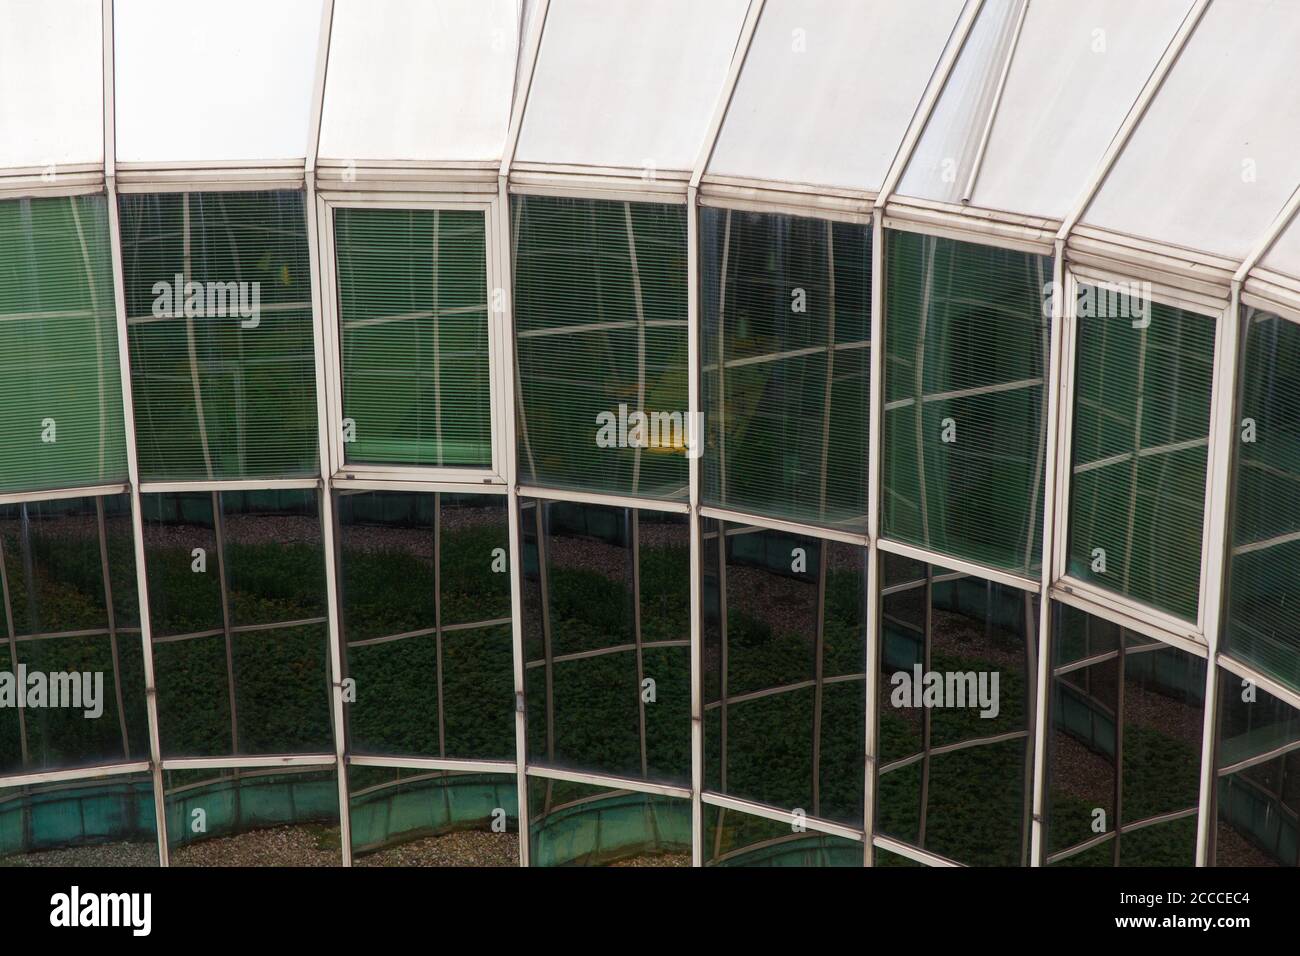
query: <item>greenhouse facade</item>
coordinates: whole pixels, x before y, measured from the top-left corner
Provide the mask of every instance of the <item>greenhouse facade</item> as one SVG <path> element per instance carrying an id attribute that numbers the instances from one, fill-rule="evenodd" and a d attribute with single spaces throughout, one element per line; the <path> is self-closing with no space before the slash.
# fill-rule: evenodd
<path id="1" fill-rule="evenodd" d="M 0 863 L 187 865 L 1176 866 L 1300 865 L 1300 194 L 1300 124 L 1284 92 L 1300 88 L 1300 3 L 1290 0 L 428 0 L 0 0 Z"/>

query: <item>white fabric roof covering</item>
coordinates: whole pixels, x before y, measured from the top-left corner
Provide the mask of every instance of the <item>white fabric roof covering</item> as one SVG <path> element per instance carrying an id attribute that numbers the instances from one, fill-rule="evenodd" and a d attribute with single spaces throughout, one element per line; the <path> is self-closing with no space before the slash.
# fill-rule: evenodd
<path id="1" fill-rule="evenodd" d="M 1127 234 L 1241 259 L 1266 232 L 1300 181 L 1300 110 L 1296 110 L 1300 76 L 1300 4 L 1295 0 L 1234 0 L 1212 3 L 1084 218 L 1085 223 Z"/>
<path id="2" fill-rule="evenodd" d="M 551 0 L 515 159 L 521 162 L 689 170 L 696 161 L 732 59 L 748 5 L 747 0 Z"/>
<path id="3" fill-rule="evenodd" d="M 122 162 L 302 159 L 306 153 L 322 11 L 321 0 L 223 0 L 219 4 L 188 0 L 116 0 L 114 18 L 116 157 Z"/>
<path id="4" fill-rule="evenodd" d="M 962 0 L 927 0 L 923 17 L 912 4 L 893 0 L 767 0 L 708 168 L 708 174 L 878 191 L 962 9 Z"/>
<path id="5" fill-rule="evenodd" d="M 500 160 L 508 128 L 518 56 L 521 4 L 515 0 L 335 0 L 319 153 L 322 158 L 369 160 L 481 161 Z"/>
<path id="6" fill-rule="evenodd" d="M 969 203 L 977 207 L 1061 219 L 1072 210 L 1144 85 L 1191 8 L 1193 0 L 1073 0 L 1069 3 L 1040 2 L 1029 4 Z M 948 84 L 900 187 L 900 194 L 951 202 L 961 202 L 989 112 L 971 108 L 979 79 Z M 964 50 L 957 73 L 985 71 L 983 77 L 996 86 L 1004 60 L 988 58 L 988 43 Z M 1015 3 L 989 0 L 972 41 L 997 21 L 1004 39 L 1014 27 Z M 937 158 L 961 156 L 960 175 L 944 180 Z"/>
<path id="7" fill-rule="evenodd" d="M 101 164 L 103 160 L 103 42 L 100 0 L 8 0 L 0 6 L 0 168 L 44 167 L 65 164 Z"/>

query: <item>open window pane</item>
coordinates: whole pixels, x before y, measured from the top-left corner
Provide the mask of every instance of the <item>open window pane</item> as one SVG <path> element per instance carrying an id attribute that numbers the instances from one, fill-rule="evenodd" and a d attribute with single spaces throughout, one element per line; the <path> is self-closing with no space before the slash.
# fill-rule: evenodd
<path id="1" fill-rule="evenodd" d="M 0 491 L 81 486 L 125 479 L 126 473 L 121 387 L 106 202 L 103 196 L 6 200 L 0 203 L 0 448 Z"/>
<path id="2" fill-rule="evenodd" d="M 488 467 L 492 464 L 488 305 L 485 214 L 478 210 L 414 210 L 339 208 L 334 212 L 342 373 L 345 456 L 347 462 L 431 466 Z"/>
<path id="3" fill-rule="evenodd" d="M 124 194 L 118 197 L 137 442 L 142 480 L 165 480 L 306 476 L 319 473 L 311 279 L 302 192 Z"/>
<path id="4" fill-rule="evenodd" d="M 1231 550 L 1227 583 L 1227 611 L 1224 633 L 1226 652 L 1300 691 L 1300 624 L 1295 613 L 1300 601 L 1300 498 L 1300 324 L 1246 307 L 1241 318 L 1241 365 L 1239 375 L 1239 433 L 1236 437 L 1233 481 Z"/>
<path id="5" fill-rule="evenodd" d="M 518 364 L 518 456 L 521 480 L 529 484 L 658 497 L 687 497 L 687 271 L 686 216 L 684 206 L 516 195 L 511 204 Z"/>
<path id="6" fill-rule="evenodd" d="M 887 234 L 884 445 L 882 535 L 975 562 L 1031 576 L 1040 564 L 1045 450 L 1045 374 L 1048 363 L 1047 315 L 1053 268 L 1050 257 L 907 232 L 891 231 Z"/>
<path id="7" fill-rule="evenodd" d="M 1075 395 L 1071 458 L 1068 552 L 1069 574 L 1193 622 L 1198 611 L 1215 325 L 1211 318 L 1123 292 L 1085 284 L 1077 297 Z"/>
<path id="8" fill-rule="evenodd" d="M 868 411 L 870 394 L 871 226 L 710 208 L 701 209 L 703 403 L 707 423 L 702 495 L 706 503 L 733 510 L 866 530 Z"/>

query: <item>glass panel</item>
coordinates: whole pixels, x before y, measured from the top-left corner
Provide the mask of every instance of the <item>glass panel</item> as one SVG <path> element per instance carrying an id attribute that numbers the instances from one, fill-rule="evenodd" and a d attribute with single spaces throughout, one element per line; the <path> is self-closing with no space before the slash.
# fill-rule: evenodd
<path id="1" fill-rule="evenodd" d="M 862 867 L 864 856 L 862 842 L 807 830 L 796 830 L 789 824 L 706 804 L 703 809 L 704 826 L 703 841 L 705 866 L 740 867 Z"/>
<path id="2" fill-rule="evenodd" d="M 511 204 L 518 364 L 518 455 L 522 481 L 535 485 L 678 498 L 687 495 L 687 256 L 684 206 L 516 195 Z"/>
<path id="3" fill-rule="evenodd" d="M 529 755 L 532 763 L 684 785 L 690 782 L 689 525 L 685 516 L 603 506 L 526 499 L 520 503 L 524 529 L 524 613 L 526 630 L 533 635 L 526 650 Z"/>
<path id="4" fill-rule="evenodd" d="M 1037 597 L 1021 590 L 886 554 L 883 558 L 881 673 L 879 728 L 881 746 L 876 813 L 876 831 L 966 865 L 1028 865 L 1032 792 L 1034 677 L 1032 669 L 1038 617 Z"/>
<path id="5" fill-rule="evenodd" d="M 1045 444 L 1045 378 L 1049 345 L 1047 332 L 1053 264 L 1051 257 L 893 230 L 887 236 L 884 447 L 882 534 L 897 540 L 1033 577 L 1040 563 Z"/>
<path id="6" fill-rule="evenodd" d="M 1191 621 L 1197 619 L 1215 324 L 1208 317 L 1152 301 L 1144 294 L 1131 294 L 1085 285 L 1078 298 L 1068 566 L 1069 574 Z"/>
<path id="7" fill-rule="evenodd" d="M 123 416 L 107 211 L 104 196 L 7 200 L 0 202 L 0 442 L 5 452 L 0 461 L 0 491 L 83 486 L 126 479 Z"/>
<path id="8" fill-rule="evenodd" d="M 865 633 L 865 551 L 859 548 L 786 533 L 705 520 L 702 573 L 705 789 L 860 828 L 863 814 Z"/>
<path id="9" fill-rule="evenodd" d="M 8 622 L 8 640 L 0 644 L 0 774 L 149 759 L 149 742 L 145 700 L 143 646 L 136 612 L 123 613 L 123 606 L 135 603 L 133 546 L 129 537 L 129 498 L 123 495 L 101 498 L 78 498 L 0 505 L 0 580 L 6 600 L 0 604 L 0 620 Z"/>
<path id="10" fill-rule="evenodd" d="M 334 212 L 342 373 L 345 457 L 348 462 L 433 466 L 489 467 L 492 463 L 488 303 L 486 267 L 486 216 L 481 210 L 340 209 Z"/>
<path id="11" fill-rule="evenodd" d="M 691 801 L 537 777 L 528 777 L 530 867 L 578 865 L 593 866 L 691 866 Z"/>
<path id="12" fill-rule="evenodd" d="M 515 755 L 513 651 L 510 615 L 506 496 L 369 492 L 338 493 L 342 621 L 348 674 L 355 682 L 356 700 L 347 705 L 351 751 L 364 754 L 511 760 Z"/>
<path id="13" fill-rule="evenodd" d="M 471 774 L 382 767 L 352 766 L 348 770 L 353 863 L 357 866 L 519 866 L 517 775 L 513 774 Z"/>
<path id="14" fill-rule="evenodd" d="M 323 767 L 165 770 L 164 781 L 170 866 L 228 866 L 326 867 L 341 865 L 338 780 L 334 769 Z"/>
<path id="15" fill-rule="evenodd" d="M 333 751 L 324 567 L 317 491 L 313 490 L 280 490 L 142 495 L 146 557 L 154 628 L 154 656 L 162 750 L 166 756 L 225 756 L 237 754 L 323 753 Z"/>
<path id="16" fill-rule="evenodd" d="M 871 226 L 727 210 L 701 208 L 703 406 L 708 424 L 703 476 L 704 503 L 741 511 L 866 530 L 868 404 L 870 395 Z"/>
<path id="17" fill-rule="evenodd" d="M 1217 782 L 1217 826 L 1214 844 L 1214 864 L 1220 866 L 1297 866 L 1300 858 L 1300 711 L 1261 690 L 1251 681 L 1219 669 L 1219 707 L 1216 756 Z"/>
<path id="18" fill-rule="evenodd" d="M 1194 655 L 1135 634 L 1070 606 L 1054 605 L 1054 671 L 1051 702 L 1052 733 L 1048 769 L 1049 812 L 1048 854 L 1063 853 L 1104 835 L 1121 831 L 1118 839 L 1104 843 L 1112 859 L 1105 865 L 1144 866 L 1194 866 L 1204 710 L 1205 660 Z M 1076 866 L 1101 846 L 1061 860 Z"/>
<path id="19" fill-rule="evenodd" d="M 316 404 L 311 281 L 302 192 L 124 194 L 118 198 L 138 452 L 142 480 L 307 476 L 318 474 L 318 426 Z"/>
<path id="20" fill-rule="evenodd" d="M 18 787 L 0 788 L 0 867 L 13 866 L 101 867 L 150 867 L 159 865 L 155 805 L 151 777 L 147 774 L 134 774 L 77 782 L 48 783 Z"/>
<path id="21" fill-rule="evenodd" d="M 1300 325 L 1267 313 L 1245 307 L 1241 320 L 1241 365 L 1239 373 L 1239 441 L 1235 447 L 1231 510 L 1232 542 L 1226 593 L 1225 650 L 1233 657 L 1258 667 L 1264 673 L 1300 691 L 1300 629 L 1293 611 L 1300 599 L 1300 577 L 1293 572 L 1300 560 Z"/>

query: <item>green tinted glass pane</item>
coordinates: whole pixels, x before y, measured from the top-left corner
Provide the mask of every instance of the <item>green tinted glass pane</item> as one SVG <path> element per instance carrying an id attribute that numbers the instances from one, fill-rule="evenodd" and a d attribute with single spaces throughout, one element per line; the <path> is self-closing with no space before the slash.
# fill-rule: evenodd
<path id="1" fill-rule="evenodd" d="M 793 833 L 790 824 L 718 807 L 706 806 L 703 812 L 704 832 L 703 846 L 706 866 L 741 867 L 862 867 L 864 853 L 860 841 L 808 831 Z"/>
<path id="2" fill-rule="evenodd" d="M 301 476 L 316 474 L 318 445 L 311 283 L 302 192 L 127 194 L 118 198 L 140 474 L 146 480 Z"/>
<path id="3" fill-rule="evenodd" d="M 103 196 L 20 199 L 0 202 L 0 448 L 0 491 L 87 485 L 125 479 L 126 473 L 122 402 L 106 203 Z"/>
<path id="4" fill-rule="evenodd" d="M 81 782 L 57 781 L 0 788 L 0 866 L 135 867 L 158 866 L 155 801 L 150 776 L 146 773 L 107 777 Z"/>
<path id="5" fill-rule="evenodd" d="M 680 798 L 631 792 L 530 776 L 527 789 L 531 867 L 571 865 L 686 866 L 691 865 L 691 802 Z"/>
<path id="6" fill-rule="evenodd" d="M 870 360 L 871 226 L 704 207 L 701 217 L 703 403 L 706 420 L 703 496 L 706 503 L 741 511 L 861 529 L 866 526 L 867 450 Z"/>
<path id="7" fill-rule="evenodd" d="M 1218 819 L 1214 847 L 1214 864 L 1220 866 L 1296 866 L 1300 861 L 1300 757 L 1300 711 L 1249 682 L 1220 667 L 1218 720 L 1215 754 L 1217 774 L 1216 802 Z"/>
<path id="8" fill-rule="evenodd" d="M 887 236 L 886 290 L 883 535 L 902 541 L 1032 577 L 1040 562 L 1045 438 L 1045 375 L 1048 345 L 1045 290 L 1053 279 L 1051 257 L 893 230 Z"/>
<path id="9" fill-rule="evenodd" d="M 1264 673 L 1300 691 L 1300 623 L 1294 611 L 1300 601 L 1300 499 L 1300 325 L 1270 314 L 1246 308 L 1242 314 L 1238 417 L 1242 427 L 1235 448 L 1232 510 L 1232 549 L 1228 577 L 1225 641 L 1229 654 L 1259 667 Z"/>
<path id="10" fill-rule="evenodd" d="M 320 753 L 333 751 L 323 549 L 317 491 L 309 489 L 247 492 L 209 492 L 143 495 L 142 506 L 162 750 L 169 756 L 220 756 L 247 754 Z"/>
<path id="11" fill-rule="evenodd" d="M 522 480 L 537 485 L 676 498 L 687 497 L 687 382 L 687 254 L 684 206 L 529 196 L 512 198 L 513 243 L 519 394 L 517 452 Z"/>
<path id="12" fill-rule="evenodd" d="M 77 498 L 17 503 L 0 507 L 0 574 L 12 616 L 0 614 L 11 637 L 0 653 L 0 774 L 67 768 L 148 758 L 149 750 L 145 700 L 143 648 L 137 619 L 119 614 L 122 599 L 135 600 L 134 588 L 119 596 L 113 589 L 123 577 L 135 575 L 134 549 L 108 531 L 130 510 L 126 495 L 103 498 Z"/>
<path id="13" fill-rule="evenodd" d="M 487 467 L 491 465 L 491 414 L 485 220 L 483 211 L 367 209 L 340 208 L 335 213 L 335 240 L 339 282 L 338 299 L 343 377 L 343 414 L 348 426 L 345 455 L 348 462 L 414 465 Z"/>
<path id="14" fill-rule="evenodd" d="M 1215 324 L 1211 318 L 1134 296 L 1083 285 L 1078 302 L 1074 416 L 1071 457 L 1068 570 L 1074 576 L 1189 620 L 1197 619 Z"/>

